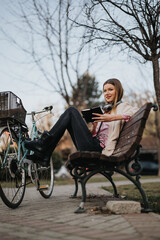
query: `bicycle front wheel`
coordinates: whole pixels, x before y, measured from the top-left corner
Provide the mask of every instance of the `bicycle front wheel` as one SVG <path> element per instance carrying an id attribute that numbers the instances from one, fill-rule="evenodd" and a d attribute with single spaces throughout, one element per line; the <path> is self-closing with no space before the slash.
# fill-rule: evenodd
<path id="1" fill-rule="evenodd" d="M 22 149 L 19 153 L 18 151 L 18 139 L 15 133 L 11 128 L 10 132 L 9 130 L 10 129 L 6 128 L 0 133 L 0 195 L 2 199 L 2 200 L 8 207 L 12 208 L 16 208 L 19 206 L 23 199 L 25 191 L 25 170 L 21 167 L 19 165 L 18 158 L 18 153 L 21 157 L 22 155 Z"/>
<path id="2" fill-rule="evenodd" d="M 38 166 L 37 169 L 39 181 L 39 186 L 40 184 L 39 190 L 40 194 L 45 198 L 49 198 L 52 194 L 54 186 L 54 174 L 53 161 L 51 156 L 50 161 L 50 163 L 48 167 L 46 167 Z"/>

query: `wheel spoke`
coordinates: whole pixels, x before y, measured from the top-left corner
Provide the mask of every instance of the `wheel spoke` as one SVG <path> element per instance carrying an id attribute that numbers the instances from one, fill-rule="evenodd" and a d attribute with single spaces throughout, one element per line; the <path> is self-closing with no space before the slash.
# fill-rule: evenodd
<path id="1" fill-rule="evenodd" d="M 38 166 L 37 168 L 39 180 L 40 189 L 39 190 L 40 194 L 45 198 L 49 198 L 51 195 L 53 191 L 54 183 L 54 175 L 53 162 L 51 157 L 50 161 L 50 165 L 48 167 L 44 167 Z"/>
<path id="2" fill-rule="evenodd" d="M 1 155 L 0 162 L 0 194 L 3 201 L 7 206 L 11 208 L 15 208 L 18 207 L 22 200 L 24 195 L 25 189 L 25 171 L 23 168 L 19 167 L 18 158 L 17 160 L 18 144 L 18 143 L 16 135 L 10 128 L 10 132 L 7 127 L 6 129 L 1 132 L 0 137 L 0 157 Z M 22 155 L 22 150 L 20 153 L 21 157 Z"/>

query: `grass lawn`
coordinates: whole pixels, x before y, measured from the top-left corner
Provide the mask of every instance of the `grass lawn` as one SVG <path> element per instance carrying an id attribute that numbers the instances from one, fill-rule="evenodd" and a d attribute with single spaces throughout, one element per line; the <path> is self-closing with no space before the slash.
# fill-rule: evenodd
<path id="1" fill-rule="evenodd" d="M 55 181 L 55 185 L 61 185 L 74 184 L 74 180 L 71 178 L 64 178 L 66 179 L 59 178 L 61 179 L 56 178 Z M 99 174 L 98 174 L 94 176 L 90 179 L 89 180 L 88 182 L 92 183 L 97 182 L 105 182 L 107 181 L 106 178 Z M 126 178 L 118 174 L 114 174 L 113 179 L 114 181 L 118 181 L 127 180 Z M 154 176 L 142 176 L 140 180 L 143 179 L 157 179 L 160 177 Z"/>
<path id="2" fill-rule="evenodd" d="M 149 204 L 149 208 L 150 208 L 154 211 L 152 212 L 159 213 L 160 215 L 160 182 L 156 182 L 154 183 L 146 183 L 142 184 L 142 186 L 148 198 Z M 134 185 L 123 185 L 117 187 L 118 192 L 120 195 L 121 196 L 125 197 L 126 200 L 133 200 L 137 201 L 142 202 L 142 200 L 141 196 L 138 191 Z M 112 187 L 103 187 L 103 189 L 104 189 L 112 193 L 113 193 L 113 191 Z"/>

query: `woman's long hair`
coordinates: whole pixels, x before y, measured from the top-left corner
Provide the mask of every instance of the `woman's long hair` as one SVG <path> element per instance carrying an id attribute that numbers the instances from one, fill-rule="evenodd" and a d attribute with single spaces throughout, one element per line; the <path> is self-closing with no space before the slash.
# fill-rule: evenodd
<path id="1" fill-rule="evenodd" d="M 103 87 L 104 90 L 104 86 L 107 84 L 113 84 L 111 85 L 115 86 L 116 94 L 113 104 L 113 108 L 115 107 L 117 102 L 118 102 L 122 99 L 123 95 L 123 88 L 121 83 L 118 79 L 115 78 L 109 79 L 108 80 L 104 82 Z"/>

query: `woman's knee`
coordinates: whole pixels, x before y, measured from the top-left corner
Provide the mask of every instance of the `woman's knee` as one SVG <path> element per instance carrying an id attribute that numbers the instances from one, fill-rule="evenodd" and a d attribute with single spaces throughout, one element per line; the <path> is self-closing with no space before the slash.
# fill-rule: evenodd
<path id="1" fill-rule="evenodd" d="M 78 118 L 79 119 L 81 115 L 80 116 L 80 112 L 77 110 L 78 109 L 73 106 L 71 106 L 66 110 L 70 116 L 74 118 Z"/>
<path id="2" fill-rule="evenodd" d="M 75 113 L 76 112 L 80 112 L 77 110 L 78 109 L 73 106 L 70 106 L 67 110 L 69 111 L 67 112 Z"/>

